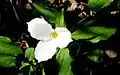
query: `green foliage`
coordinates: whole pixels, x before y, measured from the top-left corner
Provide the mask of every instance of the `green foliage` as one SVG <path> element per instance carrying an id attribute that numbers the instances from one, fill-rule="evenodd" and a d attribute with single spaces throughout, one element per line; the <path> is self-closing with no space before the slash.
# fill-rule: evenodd
<path id="1" fill-rule="evenodd" d="M 100 10 L 100 9 L 105 7 L 109 5 L 110 5 L 110 0 L 88 0 L 88 5 L 91 10 L 96 10 L 96 11 Z"/>
<path id="2" fill-rule="evenodd" d="M 0 66 L 3 67 L 14 67 L 16 65 L 15 62 L 15 57 L 3 55 L 0 55 Z"/>
<path id="3" fill-rule="evenodd" d="M 57 54 L 56 59 L 58 62 L 60 66 L 60 70 L 59 75 L 73 75 L 73 74 L 71 70 L 71 65 L 72 59 L 69 54 L 69 50 L 66 48 L 62 49 L 61 48 Z"/>
<path id="4" fill-rule="evenodd" d="M 25 53 L 25 57 L 28 58 L 29 61 L 31 61 L 35 60 L 34 49 L 35 48 L 30 48 L 26 49 Z"/>
<path id="5" fill-rule="evenodd" d="M 58 15 L 57 16 L 56 21 L 55 25 L 57 26 L 55 27 L 65 27 L 64 16 L 64 12 L 62 12 Z"/>
<path id="6" fill-rule="evenodd" d="M 22 72 L 19 74 L 24 75 L 32 75 L 32 73 L 34 70 L 32 66 L 31 64 L 30 66 L 30 64 L 26 62 L 22 62 L 21 65 L 22 66 L 18 69 Z M 35 75 L 34 73 L 33 75 Z"/>
<path id="7" fill-rule="evenodd" d="M 27 66 L 31 64 L 28 63 L 21 63 L 21 67 L 18 69 L 23 70 L 21 69 Z"/>
<path id="8" fill-rule="evenodd" d="M 115 33 L 116 29 L 114 28 L 98 27 L 84 27 L 86 28 L 82 28 L 72 33 L 72 38 L 76 40 L 83 39 L 85 39 L 92 42 L 92 43 L 96 43 L 100 41 L 100 40 L 104 40 L 108 39 L 111 35 Z"/>
<path id="9" fill-rule="evenodd" d="M 9 38 L 1 36 L 0 37 L 0 42 L 6 42 L 7 43 L 12 42 Z"/>
<path id="10" fill-rule="evenodd" d="M 17 55 L 22 53 L 21 49 L 19 47 L 12 43 L 10 39 L 6 37 L 2 37 L 1 35 L 0 40 L 0 55 L 4 55 L 17 56 Z"/>
<path id="11" fill-rule="evenodd" d="M 120 0 L 118 0 L 117 5 L 118 9 L 120 9 Z"/>
<path id="12" fill-rule="evenodd" d="M 51 9 L 46 6 L 41 5 L 43 4 L 32 3 L 33 6 L 38 10 L 41 15 L 51 23 L 54 23 L 55 25 L 56 16 L 60 14 L 54 9 Z"/>
<path id="13" fill-rule="evenodd" d="M 14 44 L 12 42 L 9 38 L 1 36 L 0 37 L 0 66 L 5 67 L 11 67 L 15 66 L 15 60 L 17 55 L 22 54 L 22 52 L 20 48 Z"/>
<path id="14" fill-rule="evenodd" d="M 89 53 L 88 58 L 93 61 L 95 62 L 99 62 L 99 59 L 103 52 L 99 49 L 95 49 L 95 50 L 92 51 L 94 52 Z"/>

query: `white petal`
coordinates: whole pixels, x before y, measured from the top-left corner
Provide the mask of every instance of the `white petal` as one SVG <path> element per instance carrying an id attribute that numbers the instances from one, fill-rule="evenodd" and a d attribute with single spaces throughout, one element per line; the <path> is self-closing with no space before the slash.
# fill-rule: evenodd
<path id="1" fill-rule="evenodd" d="M 63 48 L 67 46 L 72 40 L 71 38 L 71 34 L 69 30 L 66 28 L 56 28 L 55 31 L 57 32 L 58 36 L 55 40 L 56 40 L 56 43 L 59 48 Z"/>
<path id="2" fill-rule="evenodd" d="M 55 44 L 51 41 L 46 42 L 40 41 L 37 45 L 37 47 L 35 49 L 35 58 L 39 61 L 37 62 L 45 61 L 51 58 L 52 58 L 52 57 L 56 52 L 56 48 L 57 48 Z"/>
<path id="3" fill-rule="evenodd" d="M 40 40 L 48 39 L 49 37 L 49 33 L 53 30 L 50 24 L 49 24 L 42 18 L 36 18 L 27 23 L 28 25 L 28 30 L 30 33 L 30 34 L 32 37 L 37 39 Z"/>

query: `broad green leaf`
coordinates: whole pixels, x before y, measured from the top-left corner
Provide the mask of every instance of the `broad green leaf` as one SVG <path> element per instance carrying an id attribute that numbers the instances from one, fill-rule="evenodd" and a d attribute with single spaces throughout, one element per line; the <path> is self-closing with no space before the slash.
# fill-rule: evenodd
<path id="1" fill-rule="evenodd" d="M 19 47 L 12 43 L 10 39 L 6 37 L 0 37 L 0 55 L 4 55 L 17 56 L 17 55 L 22 53 L 21 49 Z"/>
<path id="2" fill-rule="evenodd" d="M 72 33 L 72 38 L 76 40 L 83 39 L 88 39 L 93 37 L 94 35 L 95 34 L 91 34 L 87 32 L 84 32 L 84 31 L 80 29 Z"/>
<path id="3" fill-rule="evenodd" d="M 8 43 L 13 42 L 7 37 L 0 36 L 0 42 L 4 42 Z"/>
<path id="4" fill-rule="evenodd" d="M 0 66 L 3 67 L 14 67 L 16 65 L 15 62 L 15 57 L 10 56 L 0 55 Z"/>
<path id="5" fill-rule="evenodd" d="M 35 48 L 30 48 L 26 49 L 25 53 L 25 57 L 28 58 L 29 61 L 31 61 L 35 60 L 34 49 Z"/>
<path id="6" fill-rule="evenodd" d="M 93 52 L 89 53 L 88 58 L 93 61 L 95 62 L 99 62 L 99 58 L 102 54 L 103 52 L 99 49 L 94 50 Z"/>
<path id="7" fill-rule="evenodd" d="M 72 38 L 76 40 L 83 39 L 85 39 L 93 43 L 96 43 L 100 41 L 100 40 L 104 40 L 108 39 L 111 35 L 115 33 L 116 29 L 114 28 L 98 27 L 87 27 L 80 29 L 72 33 Z"/>
<path id="8" fill-rule="evenodd" d="M 58 16 L 59 14 L 56 10 L 48 8 L 49 7 L 44 6 L 41 4 L 32 3 L 34 7 L 38 10 L 41 15 L 45 17 L 43 18 L 47 18 L 46 19 L 50 21 L 48 22 L 55 23 L 56 18 L 57 14 Z"/>
<path id="9" fill-rule="evenodd" d="M 106 7 L 106 6 L 110 5 L 110 0 L 88 0 L 88 5 L 91 10 L 97 10 L 97 11 L 101 9 L 102 8 Z"/>
<path id="10" fill-rule="evenodd" d="M 72 59 L 69 54 L 69 50 L 66 48 L 62 49 L 61 48 L 57 54 L 56 59 L 58 62 L 60 66 L 60 70 L 59 75 L 73 75 L 73 74 L 71 70 L 71 65 Z"/>
<path id="11" fill-rule="evenodd" d="M 64 16 L 64 12 L 61 12 L 58 16 L 57 14 L 56 23 L 56 25 L 55 23 L 56 27 L 65 27 Z"/>
<path id="12" fill-rule="evenodd" d="M 120 9 L 120 0 L 118 0 L 117 5 L 118 9 Z"/>

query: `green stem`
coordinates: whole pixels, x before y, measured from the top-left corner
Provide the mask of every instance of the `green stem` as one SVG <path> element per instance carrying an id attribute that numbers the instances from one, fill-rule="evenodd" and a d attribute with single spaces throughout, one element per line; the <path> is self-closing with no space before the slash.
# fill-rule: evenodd
<path id="1" fill-rule="evenodd" d="M 45 75 L 45 72 L 43 67 L 42 70 L 42 75 Z"/>

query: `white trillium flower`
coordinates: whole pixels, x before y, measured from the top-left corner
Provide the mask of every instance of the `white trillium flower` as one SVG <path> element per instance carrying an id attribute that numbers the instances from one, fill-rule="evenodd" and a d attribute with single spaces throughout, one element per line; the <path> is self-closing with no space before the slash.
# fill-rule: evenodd
<path id="1" fill-rule="evenodd" d="M 28 25 L 28 31 L 29 31 L 31 36 L 36 39 L 41 41 L 37 44 L 37 45 L 35 49 L 35 58 L 39 61 L 37 62 L 45 61 L 51 58 L 52 58 L 52 57 L 56 52 L 57 47 L 60 48 L 64 48 L 72 41 L 71 36 L 71 35 L 70 31 L 66 28 L 62 27 L 58 27 L 55 29 L 53 29 L 51 25 L 46 22 L 43 18 L 36 18 L 27 23 Z"/>

